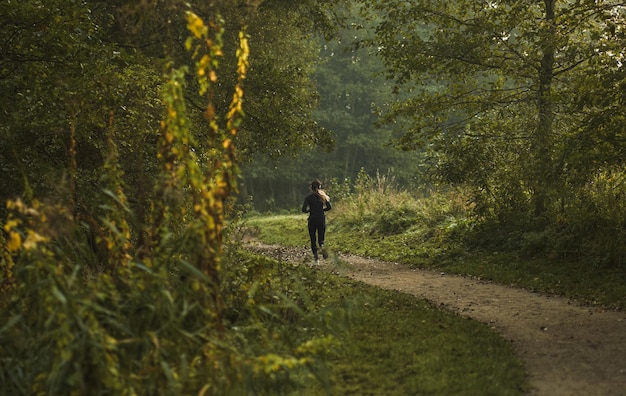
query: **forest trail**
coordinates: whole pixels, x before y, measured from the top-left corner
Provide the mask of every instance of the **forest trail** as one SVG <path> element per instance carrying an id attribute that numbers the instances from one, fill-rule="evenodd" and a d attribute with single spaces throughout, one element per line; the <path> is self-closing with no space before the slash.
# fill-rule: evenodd
<path id="1" fill-rule="evenodd" d="M 607 310 L 600 307 L 583 306 L 574 301 L 564 298 L 540 294 L 475 279 L 426 270 L 415 269 L 404 265 L 350 255 L 338 255 L 340 266 L 331 260 L 320 260 L 319 269 L 335 272 L 343 276 L 372 285 L 417 296 L 450 311 L 488 324 L 504 338 L 510 342 L 525 366 L 531 388 L 530 395 L 551 396 L 615 396 L 626 395 L 626 313 Z M 252 250 L 279 260 L 303 264 L 307 261 L 308 249 L 283 247 L 252 242 L 248 246 Z"/>

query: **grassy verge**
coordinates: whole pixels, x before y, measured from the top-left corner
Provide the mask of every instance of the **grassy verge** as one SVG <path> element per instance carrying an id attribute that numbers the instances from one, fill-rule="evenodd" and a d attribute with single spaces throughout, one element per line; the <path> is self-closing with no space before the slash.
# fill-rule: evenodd
<path id="1" fill-rule="evenodd" d="M 462 394 L 471 395 L 522 395 L 526 385 L 523 368 L 509 345 L 486 325 L 442 311 L 415 297 L 396 292 L 383 290 L 347 280 L 322 271 L 296 266 L 291 274 L 303 282 L 302 290 L 307 290 L 315 309 L 333 312 L 333 330 L 340 341 L 336 353 L 328 358 L 328 389 L 317 383 L 310 386 L 304 395 L 332 394 L 343 395 L 396 395 L 419 394 L 450 395 Z M 261 238 L 266 242 L 294 246 L 307 246 L 306 217 L 298 215 L 258 217 L 250 220 L 249 224 L 259 230 Z M 337 235 L 332 236 L 335 244 Z"/>
<path id="2" fill-rule="evenodd" d="M 351 304 L 348 336 L 344 338 L 342 354 L 332 362 L 333 372 L 332 378 L 335 394 L 348 395 L 410 395 L 419 394 L 452 395 L 462 394 L 471 395 L 508 395 L 521 394 L 524 382 L 524 372 L 509 346 L 485 325 L 443 312 L 413 297 L 396 292 L 384 291 L 356 284 L 347 284 L 342 286 L 342 292 Z"/>
<path id="3" fill-rule="evenodd" d="M 447 272 L 480 278 L 533 291 L 562 295 L 589 304 L 597 304 L 622 309 L 626 307 L 626 270 L 622 268 L 604 268 L 565 258 L 521 257 L 515 253 L 501 252 L 468 251 L 460 244 L 456 242 L 450 225 L 454 224 L 450 216 L 442 216 L 436 221 L 425 221 L 400 233 L 387 235 L 376 232 L 376 227 L 364 222 L 348 225 L 340 207 L 339 211 L 329 216 L 326 245 L 337 252 L 345 252 L 413 265 L 418 267 L 438 269 Z M 248 220 L 249 224 L 257 229 L 261 239 L 267 242 L 291 246 L 308 246 L 308 235 L 306 229 L 306 217 L 302 215 L 260 216 Z"/>

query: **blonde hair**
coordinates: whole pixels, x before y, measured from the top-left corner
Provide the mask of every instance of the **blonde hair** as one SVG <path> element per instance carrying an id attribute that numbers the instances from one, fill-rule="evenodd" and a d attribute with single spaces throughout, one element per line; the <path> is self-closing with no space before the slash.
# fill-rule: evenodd
<path id="1" fill-rule="evenodd" d="M 318 180 L 314 180 L 311 184 L 310 186 L 311 190 L 315 192 L 324 202 L 329 202 L 330 200 L 329 196 L 321 189 L 322 185 L 320 181 Z"/>
<path id="2" fill-rule="evenodd" d="M 318 196 L 320 196 L 325 202 L 329 202 L 330 200 L 329 196 L 322 190 L 320 189 L 319 188 L 316 192 Z"/>

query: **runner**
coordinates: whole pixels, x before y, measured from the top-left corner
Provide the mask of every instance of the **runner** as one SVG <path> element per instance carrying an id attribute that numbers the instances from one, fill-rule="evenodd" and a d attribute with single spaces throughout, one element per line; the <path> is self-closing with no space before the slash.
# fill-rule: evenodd
<path id="1" fill-rule="evenodd" d="M 315 179 L 310 186 L 312 193 L 305 198 L 302 208 L 302 213 L 309 213 L 308 222 L 308 228 L 312 252 L 316 265 L 319 261 L 318 250 L 320 250 L 325 260 L 327 257 L 327 252 L 324 246 L 326 223 L 325 212 L 331 210 L 330 198 L 322 189 L 321 181 Z"/>

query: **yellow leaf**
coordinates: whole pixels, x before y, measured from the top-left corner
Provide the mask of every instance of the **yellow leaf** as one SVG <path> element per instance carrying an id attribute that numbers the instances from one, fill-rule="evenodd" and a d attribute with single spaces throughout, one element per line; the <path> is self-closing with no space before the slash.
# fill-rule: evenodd
<path id="1" fill-rule="evenodd" d="M 10 252 L 14 252 L 20 249 L 20 248 L 22 244 L 22 239 L 20 234 L 16 232 L 12 231 L 9 234 L 9 239 L 7 242 L 7 248 Z"/>
<path id="2" fill-rule="evenodd" d="M 8 232 L 12 229 L 17 227 L 19 225 L 19 221 L 15 220 L 8 220 L 5 225 L 4 228 L 5 231 Z"/>
<path id="3" fill-rule="evenodd" d="M 207 29 L 202 19 L 192 12 L 187 12 L 187 22 L 188 22 L 187 26 L 190 31 L 195 37 L 199 39 L 206 33 Z"/>
<path id="4" fill-rule="evenodd" d="M 205 54 L 200 60 L 199 63 L 200 68 L 204 69 L 205 68 L 209 65 L 210 61 L 210 57 L 209 56 Z"/>

